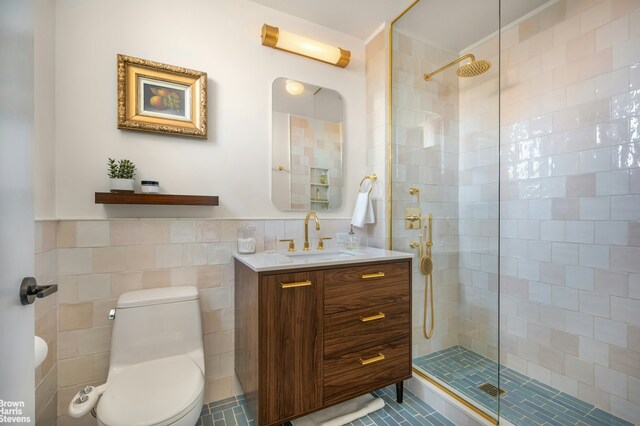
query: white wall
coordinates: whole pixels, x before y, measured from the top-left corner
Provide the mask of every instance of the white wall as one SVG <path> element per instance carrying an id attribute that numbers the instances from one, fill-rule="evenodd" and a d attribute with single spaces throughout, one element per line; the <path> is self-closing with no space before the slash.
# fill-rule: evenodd
<path id="1" fill-rule="evenodd" d="M 81 1 L 61 0 L 56 3 L 55 55 L 56 61 L 55 171 L 56 217 L 64 219 L 75 218 L 132 217 L 137 216 L 247 218 L 298 217 L 300 213 L 280 213 L 270 201 L 270 124 L 271 86 L 274 79 L 283 76 L 335 89 L 343 96 L 345 111 L 345 202 L 339 211 L 322 214 L 327 217 L 347 217 L 351 214 L 358 184 L 365 171 L 365 118 L 364 41 L 245 0 L 189 0 L 178 3 L 167 0 L 105 1 Z M 201 140 L 116 129 L 116 57 L 119 53 L 208 72 L 209 139 Z M 166 193 L 219 195 L 221 206 L 212 208 L 192 207 L 106 206 L 93 204 L 93 192 L 107 190 L 106 157 L 130 158 L 139 168 L 138 177 L 158 179 Z M 263 22 L 352 51 L 351 65 L 343 69 L 265 47 L 260 44 L 260 30 Z"/>
<path id="2" fill-rule="evenodd" d="M 42 219 L 55 217 L 55 56 L 55 7 L 54 0 L 37 0 L 34 18 L 34 135 L 34 204 L 35 216 Z"/>

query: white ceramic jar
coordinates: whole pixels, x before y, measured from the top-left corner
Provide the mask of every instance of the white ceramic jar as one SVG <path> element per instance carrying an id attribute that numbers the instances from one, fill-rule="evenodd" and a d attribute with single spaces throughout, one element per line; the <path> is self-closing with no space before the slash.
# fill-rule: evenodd
<path id="1" fill-rule="evenodd" d="M 159 193 L 159 182 L 157 181 L 148 180 L 145 180 L 141 181 L 141 192 L 144 193 Z"/>

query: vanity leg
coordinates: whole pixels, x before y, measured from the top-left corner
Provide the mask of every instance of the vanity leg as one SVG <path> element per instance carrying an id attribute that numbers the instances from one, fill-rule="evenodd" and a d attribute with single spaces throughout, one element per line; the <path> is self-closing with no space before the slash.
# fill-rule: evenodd
<path id="1" fill-rule="evenodd" d="M 403 392 L 404 388 L 403 381 L 401 381 L 396 383 L 396 397 L 397 403 L 401 404 L 403 401 Z"/>

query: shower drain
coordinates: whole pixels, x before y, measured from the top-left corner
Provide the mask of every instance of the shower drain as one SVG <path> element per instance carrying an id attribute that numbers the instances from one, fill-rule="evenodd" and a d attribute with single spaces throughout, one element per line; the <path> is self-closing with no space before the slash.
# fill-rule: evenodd
<path id="1" fill-rule="evenodd" d="M 490 383 L 485 383 L 478 386 L 479 389 L 492 396 L 492 397 L 496 397 L 501 396 L 506 393 L 506 391 L 502 389 L 500 389 L 494 385 Z"/>

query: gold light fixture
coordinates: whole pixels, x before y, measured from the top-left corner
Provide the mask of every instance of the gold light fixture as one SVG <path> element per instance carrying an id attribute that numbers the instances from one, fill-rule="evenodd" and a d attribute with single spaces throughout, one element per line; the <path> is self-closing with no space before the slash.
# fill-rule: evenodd
<path id="1" fill-rule="evenodd" d="M 305 89 L 305 87 L 301 82 L 293 80 L 287 79 L 286 81 L 285 88 L 288 93 L 295 96 L 299 95 L 303 93 Z"/>
<path id="2" fill-rule="evenodd" d="M 351 55 L 350 51 L 337 47 L 330 46 L 295 34 L 280 30 L 279 28 L 264 24 L 262 28 L 262 45 L 289 52 L 344 68 L 349 64 Z"/>

